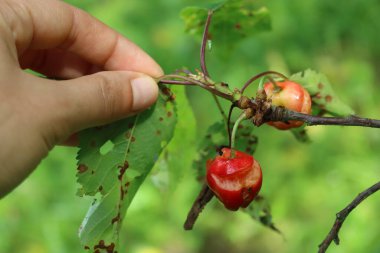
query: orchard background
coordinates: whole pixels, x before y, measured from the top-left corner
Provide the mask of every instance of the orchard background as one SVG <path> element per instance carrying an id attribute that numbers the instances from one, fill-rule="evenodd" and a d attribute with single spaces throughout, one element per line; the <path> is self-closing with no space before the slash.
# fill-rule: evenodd
<path id="1" fill-rule="evenodd" d="M 214 199 L 200 217 L 193 231 L 187 232 L 182 229 L 183 222 L 191 205 L 199 190 L 199 183 L 195 182 L 192 161 L 196 153 L 196 142 L 204 133 L 208 126 L 221 117 L 210 94 L 195 87 L 186 87 L 186 94 L 190 103 L 179 117 L 179 129 L 175 134 L 171 148 L 180 150 L 176 177 L 169 177 L 166 168 L 156 167 L 137 194 L 127 214 L 121 235 L 122 252 L 140 253 L 231 252 L 237 253 L 252 252 L 276 252 L 281 253 L 316 252 L 317 246 L 324 238 L 335 218 L 334 214 L 343 208 L 360 192 L 380 179 L 380 131 L 376 129 L 355 127 L 317 126 L 307 128 L 313 143 L 307 144 L 298 143 L 290 133 L 278 131 L 268 126 L 257 128 L 260 144 L 254 156 L 260 161 L 264 175 L 262 192 L 271 203 L 275 223 L 283 233 L 285 238 L 262 226 L 241 212 L 228 212 Z M 214 48 L 208 58 L 208 67 L 214 78 L 229 83 L 231 87 L 239 87 L 252 75 L 269 69 L 288 74 L 311 68 L 327 75 L 339 97 L 354 109 L 358 115 L 371 118 L 380 118 L 379 85 L 380 51 L 380 3 L 374 0 L 363 1 L 355 0 L 342 4 L 326 0 L 290 1 L 268 0 L 263 2 L 271 12 L 272 31 L 261 33 L 240 43 L 234 50 L 225 51 Z M 76 149 L 59 147 L 54 149 L 29 178 L 11 194 L 0 202 L 0 248 L 5 252 L 43 253 L 81 252 L 82 248 L 77 237 L 78 228 L 91 200 L 86 201 L 76 196 Z M 68 0 L 67 2 L 82 8 L 125 35 L 153 56 L 168 74 L 183 66 L 193 69 L 199 67 L 199 41 L 184 33 L 184 25 L 178 13 L 185 7 L 211 1 L 141 0 Z M 331 246 L 329 252 L 380 252 L 379 239 L 380 235 L 379 222 L 380 196 L 374 195 L 358 207 L 347 220 L 340 233 L 341 247 Z M 179 87 L 174 90 L 181 93 L 184 88 Z"/>

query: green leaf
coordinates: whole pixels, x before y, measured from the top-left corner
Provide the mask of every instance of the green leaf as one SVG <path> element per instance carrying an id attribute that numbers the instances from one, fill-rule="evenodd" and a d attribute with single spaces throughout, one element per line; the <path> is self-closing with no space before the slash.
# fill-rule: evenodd
<path id="1" fill-rule="evenodd" d="M 207 160 L 214 158 L 221 146 L 227 146 L 229 142 L 228 138 L 228 134 L 225 123 L 222 120 L 221 122 L 217 122 L 210 126 L 206 133 L 206 136 L 201 139 L 198 146 L 199 153 L 197 159 L 194 160 L 193 167 L 197 171 L 199 180 L 203 180 L 205 176 L 206 172 L 206 164 Z M 253 134 L 254 127 L 251 121 L 246 120 L 242 122 L 239 126 L 236 136 L 235 145 L 235 149 L 251 154 L 255 152 L 258 142 L 257 136 Z"/>
<path id="2" fill-rule="evenodd" d="M 258 6 L 254 0 L 229 0 L 209 8 L 205 7 L 189 7 L 182 10 L 181 16 L 185 23 L 185 31 L 198 37 L 202 36 L 209 9 L 213 9 L 214 13 L 209 31 L 209 38 L 213 40 L 213 44 L 219 44 L 231 46 L 248 37 L 258 32 L 266 31 L 271 29 L 271 22 L 269 12 L 266 7 Z"/>
<path id="3" fill-rule="evenodd" d="M 258 221 L 263 225 L 266 227 L 270 228 L 272 230 L 281 234 L 280 230 L 276 228 L 275 223 L 274 225 L 269 204 L 265 198 L 259 195 L 253 201 L 247 208 L 241 209 L 241 210 L 249 215 L 254 219 Z"/>
<path id="4" fill-rule="evenodd" d="M 313 104 L 317 107 L 316 109 L 327 112 L 333 115 L 338 116 L 344 116 L 353 115 L 354 111 L 347 105 L 340 100 L 334 91 L 329 81 L 325 75 L 309 69 L 305 70 L 305 71 L 294 74 L 289 79 L 301 84 L 305 87 L 311 95 Z"/>
<path id="5" fill-rule="evenodd" d="M 306 126 L 308 125 L 304 124 L 302 126 L 295 128 L 290 129 L 293 135 L 299 142 L 306 143 L 310 143 L 311 141 L 309 135 L 307 133 Z"/>
<path id="6" fill-rule="evenodd" d="M 214 158 L 217 153 L 217 150 L 223 145 L 228 145 L 228 135 L 227 131 L 226 126 L 223 122 L 216 122 L 209 127 L 204 137 L 200 139 L 198 146 L 198 157 L 194 160 L 193 164 L 193 168 L 197 171 L 197 177 L 199 181 L 203 181 L 206 174 L 206 164 L 207 160 Z"/>
<path id="7" fill-rule="evenodd" d="M 173 137 L 169 144 L 165 149 L 158 162 L 153 169 L 152 174 L 153 181 L 158 188 L 175 192 L 175 188 L 184 176 L 187 171 L 191 170 L 194 156 L 196 152 L 196 146 L 195 144 L 197 139 L 196 132 L 197 127 L 195 118 L 191 107 L 186 96 L 185 88 L 180 86 L 175 86 L 170 89 L 175 93 L 176 108 L 177 114 L 182 116 L 176 125 Z"/>
<path id="8" fill-rule="evenodd" d="M 172 137 L 176 120 L 176 114 L 173 102 L 161 91 L 160 96 L 156 104 L 146 111 L 133 117 L 122 120 L 109 125 L 86 130 L 80 133 L 80 149 L 78 155 L 78 181 L 82 187 L 78 190 L 79 195 L 95 196 L 95 200 L 82 223 L 79 234 L 82 243 L 86 249 L 103 249 L 112 252 L 117 248 L 119 231 L 126 212 L 135 194 L 157 160 L 162 150 L 168 143 Z"/>

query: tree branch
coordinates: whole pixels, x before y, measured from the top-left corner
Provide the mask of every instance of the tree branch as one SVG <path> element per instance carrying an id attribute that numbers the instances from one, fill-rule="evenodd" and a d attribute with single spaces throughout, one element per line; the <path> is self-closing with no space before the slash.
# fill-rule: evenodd
<path id="1" fill-rule="evenodd" d="M 279 121 L 286 122 L 292 120 L 296 120 L 305 122 L 308 126 L 319 125 L 329 125 L 352 126 L 356 126 L 376 128 L 380 128 L 380 120 L 375 119 L 363 118 L 355 116 L 341 117 L 324 117 L 305 114 L 285 109 L 286 108 L 273 106 L 267 112 L 264 116 L 264 122 L 273 121 Z"/>
<path id="2" fill-rule="evenodd" d="M 363 201 L 368 197 L 373 194 L 379 190 L 380 190 L 380 182 L 378 182 L 364 191 L 359 194 L 347 207 L 342 210 L 336 215 L 336 219 L 330 231 L 324 240 L 319 246 L 319 250 L 318 253 L 325 253 L 333 240 L 335 244 L 339 245 L 340 241 L 338 235 L 338 234 L 345 220 L 351 212 L 352 211 Z"/>
<path id="3" fill-rule="evenodd" d="M 187 230 L 192 230 L 193 227 L 199 215 L 207 204 L 214 197 L 214 193 L 211 190 L 206 183 L 205 183 L 202 188 L 202 189 L 193 204 L 192 207 L 189 212 L 186 220 L 184 224 L 184 229 Z"/>

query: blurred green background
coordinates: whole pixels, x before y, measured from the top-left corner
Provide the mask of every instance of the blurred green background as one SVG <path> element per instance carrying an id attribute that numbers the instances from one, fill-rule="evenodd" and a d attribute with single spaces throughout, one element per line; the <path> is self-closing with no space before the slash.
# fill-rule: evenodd
<path id="1" fill-rule="evenodd" d="M 173 149 L 186 150 L 184 157 L 179 156 L 177 170 L 183 171 L 181 179 L 177 179 L 168 186 L 165 179 L 165 171 L 155 170 L 152 177 L 145 182 L 128 211 L 121 235 L 121 253 L 185 253 L 189 252 L 280 253 L 316 252 L 318 246 L 329 230 L 337 213 L 360 192 L 380 179 L 380 131 L 375 129 L 340 127 L 312 127 L 307 128 L 313 141 L 308 145 L 297 143 L 290 133 L 277 131 L 267 126 L 256 129 L 260 141 L 255 157 L 260 161 L 264 175 L 263 193 L 271 203 L 275 223 L 283 233 L 283 237 L 263 227 L 242 212 L 226 212 L 215 199 L 202 214 L 193 231 L 185 232 L 182 228 L 187 212 L 199 190 L 191 169 L 191 160 L 195 153 L 195 144 L 207 127 L 220 117 L 209 94 L 196 88 L 188 88 L 186 92 L 195 115 L 189 110 L 178 119 L 193 121 L 181 125 L 194 128 L 186 137 L 172 145 Z M 230 52 L 229 58 L 219 58 L 215 49 L 209 57 L 209 69 L 214 79 L 222 80 L 238 87 L 253 74 L 270 69 L 288 74 L 311 68 L 326 74 L 343 100 L 354 108 L 358 115 L 380 119 L 380 85 L 377 81 L 380 77 L 380 2 L 376 0 L 355 0 L 337 3 L 329 0 L 270 0 L 263 2 L 271 11 L 273 30 L 245 40 Z M 55 253 L 82 252 L 77 236 L 78 228 L 91 200 L 76 197 L 76 181 L 75 148 L 57 147 L 50 154 L 24 183 L 0 202 L 0 252 Z M 156 59 L 167 73 L 184 66 L 193 69 L 199 67 L 199 42 L 183 32 L 184 28 L 179 15 L 182 8 L 212 1 L 176 0 L 67 0 L 67 2 L 84 9 L 135 42 Z M 329 253 L 380 252 L 380 193 L 368 199 L 348 217 L 340 234 L 341 246 L 332 245 Z"/>

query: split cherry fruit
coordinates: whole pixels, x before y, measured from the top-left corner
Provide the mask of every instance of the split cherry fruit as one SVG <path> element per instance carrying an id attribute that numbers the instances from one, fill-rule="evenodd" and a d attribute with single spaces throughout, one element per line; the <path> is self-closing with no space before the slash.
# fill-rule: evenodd
<path id="1" fill-rule="evenodd" d="M 311 98 L 307 90 L 304 89 L 301 85 L 297 83 L 292 81 L 287 80 L 285 81 L 281 81 L 275 82 L 276 86 L 271 82 L 265 83 L 264 88 L 266 94 L 268 98 L 272 99 L 272 104 L 278 106 L 282 106 L 288 109 L 299 112 L 307 114 L 311 114 Z M 301 121 L 290 121 L 288 122 L 268 122 L 268 124 L 277 128 L 277 129 L 284 130 L 301 126 L 304 123 Z"/>
<path id="2" fill-rule="evenodd" d="M 236 150 L 232 150 L 228 148 L 224 148 L 221 150 L 222 154 L 213 159 L 208 160 L 206 165 L 207 169 L 207 183 L 210 188 L 227 209 L 235 211 L 242 207 L 244 208 L 248 206 L 257 195 L 260 190 L 262 183 L 262 172 L 259 163 L 250 155 Z"/>

